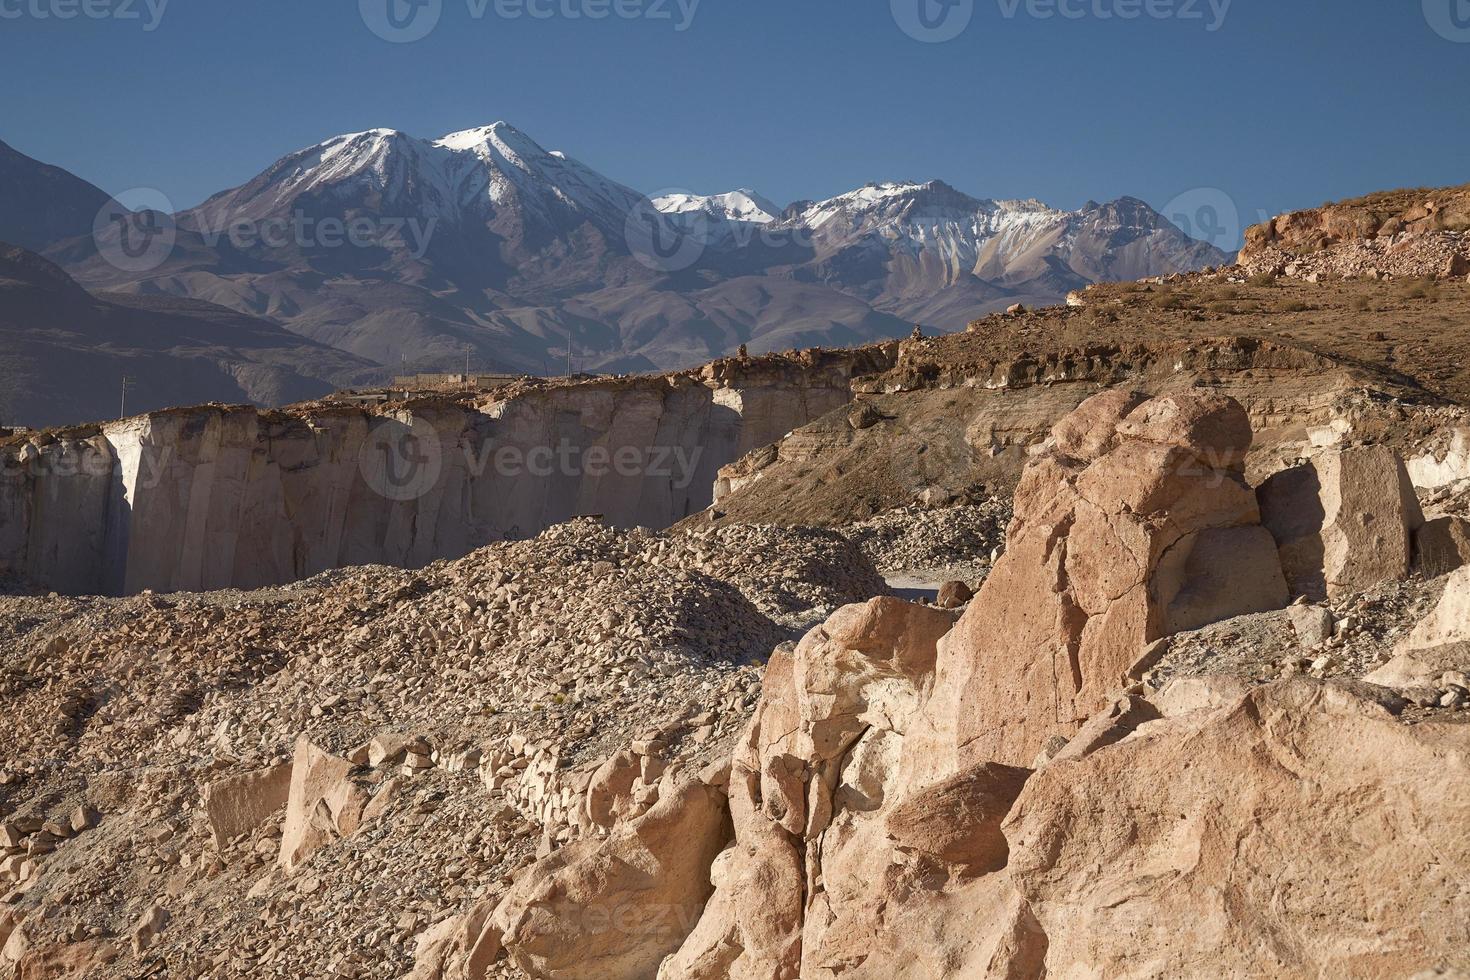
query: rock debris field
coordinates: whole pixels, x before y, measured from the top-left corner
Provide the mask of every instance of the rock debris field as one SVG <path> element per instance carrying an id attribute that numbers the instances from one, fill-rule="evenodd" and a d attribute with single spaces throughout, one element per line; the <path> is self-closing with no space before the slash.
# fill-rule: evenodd
<path id="1" fill-rule="evenodd" d="M 858 548 L 837 532 L 740 526 L 669 536 L 581 521 L 418 571 L 371 567 L 331 572 L 280 590 L 109 599 L 0 598 L 0 693 L 8 704 L 1 721 L 0 812 L 8 828 L 1 885 L 14 888 L 0 921 L 10 963 L 64 940 L 70 956 L 98 956 L 90 970 L 105 975 L 103 960 L 135 946 L 142 960 L 123 955 L 118 976 L 163 970 L 177 976 L 400 976 L 413 965 L 413 939 L 431 920 L 502 887 L 513 871 L 575 828 L 532 794 L 500 787 L 482 756 L 504 755 L 503 779 L 530 770 L 582 779 L 617 748 L 641 744 L 661 770 L 712 751 L 744 724 L 760 693 L 760 666 L 771 653 L 839 606 L 884 593 L 883 580 Z M 211 783 L 283 771 L 299 739 L 324 752 L 359 760 L 374 819 L 301 863 L 289 877 L 277 868 L 281 821 L 237 821 L 222 840 L 203 797 Z M 659 781 L 651 770 L 639 788 L 651 803 Z"/>

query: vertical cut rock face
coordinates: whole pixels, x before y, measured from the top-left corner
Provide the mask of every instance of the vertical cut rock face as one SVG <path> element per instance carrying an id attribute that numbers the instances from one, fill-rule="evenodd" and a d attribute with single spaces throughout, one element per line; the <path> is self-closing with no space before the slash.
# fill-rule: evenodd
<path id="1" fill-rule="evenodd" d="M 751 369 L 732 377 L 707 368 L 702 378 L 687 374 L 534 388 L 483 402 L 427 401 L 380 413 L 343 405 L 273 412 L 211 406 L 155 413 L 79 432 L 44 434 L 24 444 L 0 448 L 0 577 L 72 594 L 253 588 L 285 583 L 336 567 L 375 563 L 414 568 L 500 540 L 525 538 L 575 516 L 597 514 L 615 525 L 665 527 L 709 505 L 719 467 L 848 402 L 852 357 Z"/>
<path id="2" fill-rule="evenodd" d="M 1322 450 L 1305 463 L 1274 474 L 1258 491 L 1264 522 L 1279 543 L 1283 568 L 1294 593 L 1319 601 L 1370 587 L 1378 582 L 1406 578 L 1412 568 L 1412 537 L 1426 522 L 1404 462 L 1391 450 L 1381 445 Z"/>

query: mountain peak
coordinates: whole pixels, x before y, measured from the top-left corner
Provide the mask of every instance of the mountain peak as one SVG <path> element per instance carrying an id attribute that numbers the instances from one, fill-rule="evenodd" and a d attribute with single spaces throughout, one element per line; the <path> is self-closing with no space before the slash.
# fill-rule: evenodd
<path id="1" fill-rule="evenodd" d="M 669 214 L 683 214 L 695 212 L 702 212 L 711 217 L 733 221 L 761 224 L 773 222 L 783 211 L 759 192 L 746 188 L 741 188 L 727 193 L 706 196 L 686 193 L 674 193 L 655 198 L 652 203 L 657 210 Z"/>
<path id="2" fill-rule="evenodd" d="M 498 120 L 490 125 L 472 128 L 448 134 L 434 141 L 435 145 L 454 150 L 473 149 L 488 143 L 527 147 L 533 147 L 540 152 L 545 152 L 534 140 L 508 122 Z"/>

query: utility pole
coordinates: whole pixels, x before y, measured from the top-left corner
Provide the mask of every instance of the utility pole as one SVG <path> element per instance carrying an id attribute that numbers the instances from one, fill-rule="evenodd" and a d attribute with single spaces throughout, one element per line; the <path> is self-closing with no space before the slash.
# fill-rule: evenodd
<path id="1" fill-rule="evenodd" d="M 568 328 L 567 351 L 567 366 L 566 375 L 569 380 L 573 376 L 573 351 L 574 339 L 570 327 Z"/>
<path id="2" fill-rule="evenodd" d="M 128 393 L 134 386 L 134 379 L 130 376 L 124 376 L 122 377 L 119 419 L 126 418 L 126 398 Z"/>

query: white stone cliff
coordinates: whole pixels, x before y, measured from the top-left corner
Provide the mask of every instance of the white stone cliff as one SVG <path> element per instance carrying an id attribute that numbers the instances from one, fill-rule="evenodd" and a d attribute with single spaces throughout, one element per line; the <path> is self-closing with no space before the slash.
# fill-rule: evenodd
<path id="1" fill-rule="evenodd" d="M 260 587 L 291 582 L 332 568 L 373 563 L 416 568 L 500 540 L 525 538 L 575 516 L 597 514 L 615 525 L 665 527 L 710 505 L 718 468 L 849 401 L 851 375 L 863 355 L 848 354 L 712 364 L 701 372 L 596 381 L 573 385 L 537 384 L 480 400 L 428 399 L 379 410 L 324 402 L 277 412 L 217 406 L 169 410 L 80 430 L 37 434 L 0 448 L 0 577 L 75 595 Z"/>

